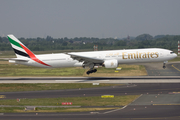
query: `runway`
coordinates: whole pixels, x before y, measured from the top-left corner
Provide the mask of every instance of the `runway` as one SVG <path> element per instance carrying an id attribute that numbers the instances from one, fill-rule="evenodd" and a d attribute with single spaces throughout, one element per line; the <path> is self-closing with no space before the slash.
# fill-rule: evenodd
<path id="1" fill-rule="evenodd" d="M 179 103 L 180 105 L 180 100 L 179 98 L 180 94 L 175 94 L 173 95 L 172 93 L 180 91 L 180 84 L 167 84 L 163 83 L 165 84 L 129 84 L 125 86 L 111 87 L 96 88 L 82 89 L 59 90 L 45 91 L 36 91 L 20 92 L 16 92 L 0 93 L 6 96 L 7 97 L 3 99 L 12 99 L 21 98 L 19 99 L 28 98 L 54 98 L 69 97 L 73 97 L 96 96 L 100 96 L 106 94 L 112 94 L 116 96 L 119 95 L 141 95 L 141 97 L 123 109 L 115 111 L 96 111 L 95 113 L 99 112 L 97 113 L 99 114 L 91 114 L 92 111 L 88 112 L 72 113 L 38 113 L 38 116 L 34 113 L 28 113 L 30 114 L 24 113 L 15 114 L 13 113 L 6 113 L 0 116 L 0 118 L 5 119 L 20 119 L 18 120 L 24 119 L 28 117 L 30 119 L 41 119 L 48 119 L 52 118 L 56 120 L 57 119 L 61 118 L 70 120 L 71 119 L 95 119 L 95 118 L 99 120 L 110 119 L 117 119 L 122 118 L 126 119 L 129 118 L 133 119 L 138 118 L 146 118 L 150 119 L 151 117 L 153 119 L 157 118 L 161 120 L 161 118 L 164 119 L 164 118 L 168 120 L 179 119 L 180 114 L 180 110 Z M 152 105 L 155 104 L 157 105 Z"/>
<path id="2" fill-rule="evenodd" d="M 50 97 L 50 98 L 54 97 L 58 98 L 63 97 L 70 97 L 81 96 L 79 97 L 88 96 L 99 96 L 103 94 L 124 95 L 141 95 L 141 96 L 129 105 L 124 107 L 124 109 L 120 109 L 112 111 L 98 111 L 94 112 L 92 111 L 88 112 L 72 113 L 38 113 L 38 115 L 35 114 L 37 113 L 8 113 L 0 114 L 0 119 L 17 119 L 19 120 L 28 118 L 31 119 L 39 120 L 43 119 L 44 120 L 51 119 L 55 120 L 60 119 L 60 118 L 69 120 L 74 119 L 96 119 L 100 120 L 109 119 L 115 119 L 115 120 L 120 118 L 123 119 L 146 119 L 146 118 L 154 120 L 154 119 L 163 120 L 163 119 L 170 120 L 178 120 L 180 115 L 180 93 L 179 95 L 180 88 L 180 84 L 172 84 L 174 83 L 169 84 L 163 83 L 165 84 L 129 84 L 125 86 L 111 87 L 96 88 L 84 89 L 79 90 L 79 89 L 62 90 L 42 91 L 15 92 L 2 93 L 0 94 L 7 95 L 5 99 L 28 98 L 46 98 Z"/>
<path id="3" fill-rule="evenodd" d="M 28 98 L 47 98 L 66 97 L 73 97 L 96 96 L 100 96 L 105 94 L 120 95 L 131 95 L 150 94 L 169 94 L 169 92 L 176 92 L 180 91 L 180 83 L 163 84 L 159 83 L 161 84 L 129 84 L 124 86 L 110 87 L 93 88 L 79 89 L 60 90 L 54 90 L 40 91 L 36 91 L 18 92 L 1 92 L 0 94 L 5 96 L 7 97 L 2 99 L 5 99 Z"/>
<path id="4" fill-rule="evenodd" d="M 0 83 L 180 83 L 180 62 L 175 62 L 171 63 L 167 63 L 166 68 L 167 69 L 163 69 L 162 67 L 162 63 L 138 63 L 145 66 L 148 76 L 138 76 L 120 77 L 1 77 L 0 79 Z"/>
<path id="5" fill-rule="evenodd" d="M 173 62 L 171 63 L 167 63 L 166 68 L 167 69 L 163 69 L 162 67 L 162 63 L 144 63 L 143 65 L 145 66 L 148 76 L 180 76 L 180 62 Z"/>
<path id="6" fill-rule="evenodd" d="M 0 83 L 180 83 L 180 76 L 136 76 L 134 77 L 45 77 L 47 78 L 41 77 L 26 77 L 22 78 L 10 77 L 6 78 L 8 77 L 3 78 L 2 76 L 0 79 Z"/>
<path id="7" fill-rule="evenodd" d="M 53 120 L 57 120 L 61 119 L 66 120 L 85 120 L 83 119 L 89 120 L 94 119 L 101 120 L 105 120 L 109 119 L 114 120 L 120 120 L 118 119 L 125 120 L 129 119 L 134 120 L 140 119 L 157 120 L 179 120 L 179 116 L 180 107 L 178 106 L 137 106 L 129 105 L 131 106 L 129 106 L 122 110 L 118 110 L 110 113 L 104 114 L 106 112 L 97 114 L 91 114 L 86 112 L 80 113 L 70 114 L 72 113 L 63 113 L 65 114 L 59 113 L 39 113 L 37 116 L 36 113 L 32 113 L 26 114 L 28 113 L 22 114 L 23 113 L 18 114 L 12 113 L 8 113 L 0 116 L 3 120 L 9 119 L 18 120 L 28 119 L 39 120 L 48 120 L 53 118 Z"/>
<path id="8" fill-rule="evenodd" d="M 0 119 L 12 119 L 17 120 L 26 119 L 41 120 L 41 119 L 45 120 L 54 119 L 52 120 L 62 119 L 66 120 L 77 119 L 77 120 L 82 119 L 88 119 L 86 120 L 92 119 L 103 120 L 110 119 L 114 120 L 125 119 L 125 120 L 130 119 L 141 119 L 156 120 L 154 119 L 162 120 L 166 119 L 167 120 L 179 120 L 180 118 L 180 73 L 179 68 L 180 70 L 180 65 L 177 63 L 171 63 L 167 64 L 167 69 L 160 68 L 161 65 L 159 63 L 154 66 L 150 64 L 149 65 L 145 65 L 147 72 L 149 76 L 125 77 L 50 77 L 42 78 L 34 77 L 0 78 L 0 83 L 127 83 L 123 86 L 110 87 L 94 88 L 79 89 L 59 90 L 36 91 L 18 92 L 1 92 L 0 95 L 4 95 L 7 97 L 1 99 L 14 99 L 21 98 L 19 99 L 28 98 L 50 98 L 73 97 L 96 96 L 100 96 L 105 94 L 109 94 L 117 96 L 118 95 L 142 95 L 138 99 L 122 109 L 111 111 L 104 111 L 72 113 L 37 113 L 39 114 L 33 113 L 0 113 Z"/>

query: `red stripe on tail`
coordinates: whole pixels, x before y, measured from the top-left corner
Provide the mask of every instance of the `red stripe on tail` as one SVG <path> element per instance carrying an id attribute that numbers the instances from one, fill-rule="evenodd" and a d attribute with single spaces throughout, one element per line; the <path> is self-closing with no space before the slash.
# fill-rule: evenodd
<path id="1" fill-rule="evenodd" d="M 20 44 L 24 50 L 25 50 L 32 60 L 33 60 L 39 63 L 50 67 L 51 66 L 47 64 L 38 59 L 30 50 L 21 44 Z"/>

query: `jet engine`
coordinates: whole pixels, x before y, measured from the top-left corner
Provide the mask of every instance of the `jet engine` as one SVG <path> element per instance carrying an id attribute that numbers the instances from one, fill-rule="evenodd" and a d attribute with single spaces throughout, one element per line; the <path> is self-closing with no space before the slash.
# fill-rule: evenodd
<path id="1" fill-rule="evenodd" d="M 104 60 L 106 61 L 102 64 L 106 67 L 104 68 L 117 68 L 118 66 L 118 61 L 116 60 Z"/>

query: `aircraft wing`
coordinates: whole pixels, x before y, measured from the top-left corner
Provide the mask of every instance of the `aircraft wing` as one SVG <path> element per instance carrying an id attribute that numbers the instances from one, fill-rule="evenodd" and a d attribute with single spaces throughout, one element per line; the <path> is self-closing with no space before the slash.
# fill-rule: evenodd
<path id="1" fill-rule="evenodd" d="M 100 64 L 104 62 L 104 60 L 102 59 L 97 58 L 93 57 L 89 57 L 77 55 L 72 53 L 68 53 L 66 54 L 70 55 L 72 59 L 77 60 L 80 62 L 84 62 L 84 64 L 93 63 L 95 63 Z"/>

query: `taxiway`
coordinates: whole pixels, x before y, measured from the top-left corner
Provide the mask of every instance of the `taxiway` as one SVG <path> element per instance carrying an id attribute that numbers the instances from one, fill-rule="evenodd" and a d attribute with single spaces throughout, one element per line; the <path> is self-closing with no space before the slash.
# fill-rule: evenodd
<path id="1" fill-rule="evenodd" d="M 33 78 L 35 77 L 30 78 L 26 77 L 27 78 L 0 78 L 0 83 L 73 83 L 127 83 L 123 86 L 109 87 L 80 89 L 58 90 L 37 91 L 17 92 L 1 92 L 0 94 L 7 97 L 2 99 L 12 99 L 21 98 L 19 99 L 28 98 L 57 98 L 66 97 L 100 96 L 105 94 L 122 95 L 141 95 L 140 97 L 130 104 L 122 109 L 119 109 L 111 111 L 104 111 L 73 113 L 37 113 L 39 114 L 33 113 L 0 113 L 0 119 L 12 119 L 16 120 L 27 119 L 41 120 L 41 119 L 45 120 L 54 119 L 52 120 L 62 119 L 66 120 L 77 119 L 77 120 L 81 119 L 85 120 L 93 119 L 104 120 L 109 119 L 113 120 L 120 119 L 141 119 L 156 120 L 154 119 L 162 120 L 166 119 L 167 120 L 179 120 L 180 118 L 180 67 L 179 63 L 167 63 L 167 69 L 162 69 L 162 66 L 159 64 L 154 65 L 150 63 L 151 64 L 145 64 L 145 67 L 149 76 L 125 77 L 98 77 L 94 78 L 84 77 L 80 77 L 76 78 L 72 77 L 65 78 L 61 77 L 41 78 Z"/>

